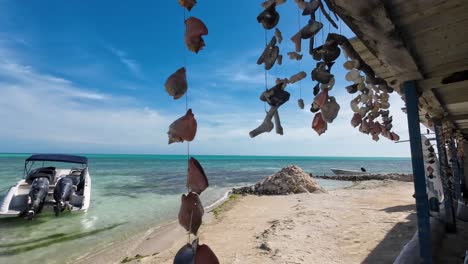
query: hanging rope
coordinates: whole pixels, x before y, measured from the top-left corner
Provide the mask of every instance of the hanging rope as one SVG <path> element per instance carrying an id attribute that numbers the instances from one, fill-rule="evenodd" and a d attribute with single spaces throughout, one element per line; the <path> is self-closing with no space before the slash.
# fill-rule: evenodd
<path id="1" fill-rule="evenodd" d="M 188 109 L 188 104 L 189 90 L 188 88 L 185 94 L 185 110 L 187 113 Z M 187 69 L 187 52 L 188 52 L 184 47 L 183 56 L 184 64 L 184 68 Z M 186 148 L 187 154 L 187 166 L 190 158 L 190 143 L 191 142 L 187 141 L 187 150 Z M 186 14 L 186 10 L 187 9 L 183 8 L 183 20 L 184 26 L 185 28 Z M 187 186 L 187 192 L 189 192 L 190 191 Z M 189 234 L 189 241 L 190 239 L 190 232 Z M 187 77 L 187 72 L 186 75 Z"/>
<path id="2" fill-rule="evenodd" d="M 268 72 L 265 67 L 264 71 L 265 85 L 265 91 L 269 90 L 268 89 Z M 266 29 L 265 30 L 265 47 L 269 46 L 268 45 L 268 33 Z M 266 102 L 264 102 L 264 108 L 265 112 L 269 112 L 267 110 Z"/>
<path id="3" fill-rule="evenodd" d="M 297 9 L 297 15 L 298 29 L 300 32 L 301 28 L 301 20 L 300 22 L 301 15 L 299 7 Z M 298 84 L 299 88 L 299 92 L 300 94 L 299 98 L 302 99 L 302 84 L 301 86 L 302 80 L 300 80 Z M 299 72 L 301 72 L 301 61 L 303 60 L 299 60 L 298 66 L 299 68 Z"/>

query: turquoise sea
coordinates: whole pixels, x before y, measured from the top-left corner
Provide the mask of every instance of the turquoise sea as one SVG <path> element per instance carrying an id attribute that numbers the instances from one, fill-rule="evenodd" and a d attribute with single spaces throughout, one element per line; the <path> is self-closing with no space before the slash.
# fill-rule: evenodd
<path id="1" fill-rule="evenodd" d="M 187 156 L 161 155 L 86 155 L 89 159 L 89 169 L 92 179 L 92 196 L 91 207 L 87 213 L 63 214 L 59 217 L 55 217 L 52 212 L 45 212 L 36 219 L 30 222 L 20 218 L 0 219 L 0 263 L 71 263 L 79 256 L 107 247 L 113 242 L 127 239 L 138 233 L 173 219 L 177 216 L 181 195 L 185 190 Z M 202 195 L 202 200 L 205 206 L 212 204 L 232 188 L 252 184 L 288 165 L 297 164 L 307 172 L 320 175 L 331 174 L 330 168 L 358 169 L 364 166 L 369 172 L 384 173 L 390 172 L 411 173 L 411 163 L 409 158 L 301 157 L 231 156 L 194 156 L 200 161 L 210 181 L 210 186 Z M 0 154 L 0 200 L 9 187 L 17 182 L 23 175 L 24 160 L 28 154 Z M 327 189 L 341 188 L 350 184 L 346 182 L 319 180 L 319 184 Z"/>

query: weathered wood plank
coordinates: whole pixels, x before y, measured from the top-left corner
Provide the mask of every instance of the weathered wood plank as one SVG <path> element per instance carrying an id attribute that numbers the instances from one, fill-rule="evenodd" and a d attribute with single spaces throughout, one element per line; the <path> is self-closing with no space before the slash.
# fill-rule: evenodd
<path id="1" fill-rule="evenodd" d="M 441 83 L 443 78 L 447 77 L 449 75 L 445 75 L 439 77 L 427 79 L 419 81 L 418 82 L 419 87 L 423 89 L 437 89 L 439 93 L 452 92 L 464 92 L 468 95 L 468 80 L 466 81 L 457 82 L 449 84 L 443 84 Z M 464 89 L 465 90 L 460 90 L 460 89 Z"/>
<path id="2" fill-rule="evenodd" d="M 406 72 L 417 72 L 418 68 L 413 58 L 407 49 L 403 41 L 400 37 L 383 4 L 380 0 L 359 1 L 339 0 L 330 0 L 333 4 L 336 10 L 334 10 L 344 21 L 369 50 L 373 54 L 386 64 L 390 66 L 395 74 Z M 423 78 L 420 74 L 418 79 Z"/>
<path id="3" fill-rule="evenodd" d="M 455 8 L 466 3 L 466 0 L 429 0 L 419 1 L 397 0 L 383 0 L 389 8 L 392 14 L 392 19 L 398 19 L 403 22 L 410 23 L 415 20 L 426 17 L 433 16 L 441 11 L 448 10 Z"/>

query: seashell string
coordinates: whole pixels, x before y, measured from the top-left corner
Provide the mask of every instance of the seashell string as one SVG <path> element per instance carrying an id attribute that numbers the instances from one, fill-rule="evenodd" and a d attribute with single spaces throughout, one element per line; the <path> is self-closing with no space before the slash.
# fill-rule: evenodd
<path id="1" fill-rule="evenodd" d="M 354 114 L 351 120 L 351 125 L 358 128 L 361 132 L 370 135 L 376 142 L 382 136 L 394 141 L 399 140 L 399 136 L 393 131 L 393 120 L 389 110 L 390 106 L 389 95 L 394 89 L 383 79 L 378 77 L 375 73 L 360 57 L 346 38 L 341 33 L 341 22 L 332 9 L 328 6 L 329 14 L 322 0 L 294 0 L 297 6 L 298 30 L 290 39 L 294 45 L 294 50 L 287 52 L 289 59 L 298 61 L 299 71 L 288 79 L 277 79 L 274 87 L 268 89 L 268 71 L 272 69 L 275 64 L 281 65 L 282 58 L 278 45 L 283 39 L 281 32 L 277 27 L 281 17 L 276 8 L 286 0 L 268 0 L 262 3 L 263 9 L 257 17 L 257 21 L 265 28 L 265 49 L 256 63 L 265 67 L 265 91 L 260 98 L 264 103 L 266 116 L 261 125 L 248 134 L 252 137 L 273 130 L 276 124 L 278 134 L 283 134 L 278 112 L 278 108 L 289 99 L 289 93 L 285 91 L 286 85 L 298 82 L 299 94 L 298 105 L 300 109 L 304 109 L 304 101 L 302 97 L 302 79 L 308 75 L 301 70 L 302 50 L 302 40 L 309 40 L 309 53 L 317 63 L 309 75 L 316 84 L 313 88 L 313 98 L 310 110 L 314 115 L 312 128 L 320 135 L 326 132 L 328 125 L 334 122 L 341 108 L 335 97 L 330 94 L 335 85 L 335 77 L 332 71 L 333 65 L 342 53 L 348 59 L 343 66 L 348 72 L 344 78 L 351 84 L 345 87 L 346 91 L 353 96 L 350 106 Z M 322 17 L 322 13 L 328 24 L 328 33 L 326 39 Z M 301 15 L 311 17 L 306 25 L 301 26 Z M 268 30 L 272 30 L 275 27 L 273 38 L 268 42 Z M 315 42 L 321 35 L 322 45 L 316 47 Z M 334 14 L 340 26 L 332 19 L 330 13 Z M 266 109 L 266 104 L 270 104 L 270 111 Z M 316 14 L 319 9 L 318 20 L 316 20 Z M 334 33 L 331 32 L 331 27 L 335 28 Z"/>
<path id="2" fill-rule="evenodd" d="M 178 219 L 179 223 L 187 232 L 187 244 L 182 247 L 176 254 L 174 258 L 174 263 L 179 264 L 192 263 L 219 264 L 219 260 L 210 248 L 206 245 L 200 245 L 198 237 L 192 241 L 191 235 L 197 236 L 198 231 L 201 225 L 204 213 L 204 209 L 199 196 L 209 185 L 205 172 L 199 161 L 190 156 L 190 142 L 195 139 L 197 130 L 197 122 L 191 108 L 188 108 L 188 89 L 189 87 L 186 76 L 186 52 L 184 52 L 184 65 L 168 77 L 164 85 L 168 94 L 177 100 L 185 95 L 185 106 L 186 114 L 173 122 L 169 127 L 168 135 L 169 139 L 169 144 L 187 141 L 187 194 L 183 194 L 181 198 L 181 206 L 179 210 Z M 206 45 L 202 37 L 208 34 L 208 29 L 204 23 L 200 19 L 193 17 L 186 19 L 186 9 L 190 12 L 196 3 L 196 0 L 178 0 L 178 2 L 184 9 L 184 21 L 185 29 L 184 38 L 187 49 L 197 54 Z"/>

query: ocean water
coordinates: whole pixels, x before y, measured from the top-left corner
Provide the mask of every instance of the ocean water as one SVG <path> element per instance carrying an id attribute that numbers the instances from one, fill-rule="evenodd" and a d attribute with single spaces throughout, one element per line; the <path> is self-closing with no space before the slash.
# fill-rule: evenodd
<path id="1" fill-rule="evenodd" d="M 32 221 L 27 221 L 21 218 L 0 219 L 0 263 L 71 263 L 80 256 L 111 246 L 114 241 L 122 241 L 148 229 L 176 218 L 180 202 L 180 196 L 185 190 L 187 156 L 149 155 L 86 155 L 89 159 L 89 171 L 92 178 L 92 197 L 90 209 L 87 213 L 65 213 L 57 217 L 50 211 L 45 210 L 39 217 Z M 210 182 L 210 186 L 202 195 L 202 200 L 205 206 L 212 204 L 232 188 L 252 184 L 287 165 L 296 164 L 308 172 L 318 175 L 332 175 L 330 168 L 358 169 L 364 166 L 369 172 L 382 173 L 392 172 L 411 173 L 411 163 L 409 158 L 348 158 L 326 157 L 270 157 L 248 156 L 195 156 L 203 166 Z M 23 176 L 24 160 L 28 155 L 20 154 L 0 154 L 0 200 L 8 187 L 14 184 Z M 340 188 L 351 184 L 347 182 L 318 180 L 319 184 L 327 189 Z M 57 163 L 52 164 L 60 168 Z"/>

